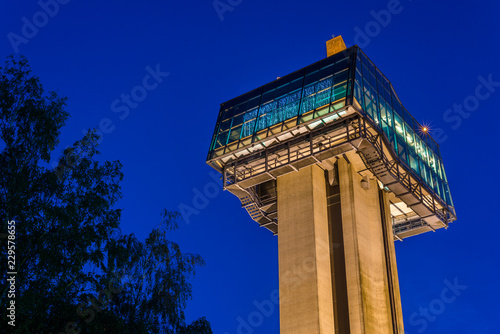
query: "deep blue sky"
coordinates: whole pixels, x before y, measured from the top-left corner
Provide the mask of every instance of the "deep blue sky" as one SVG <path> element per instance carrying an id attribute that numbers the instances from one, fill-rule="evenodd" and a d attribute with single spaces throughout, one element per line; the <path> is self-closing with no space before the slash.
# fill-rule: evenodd
<path id="1" fill-rule="evenodd" d="M 4 58 L 15 51 L 8 37 L 10 32 L 22 36 L 24 21 L 38 20 L 39 28 L 18 45 L 19 52 L 27 56 L 35 73 L 39 75 L 45 87 L 69 98 L 67 109 L 72 117 L 62 131 L 61 149 L 80 138 L 82 129 L 94 127 L 106 118 L 114 130 L 104 135 L 101 150 L 103 159 L 122 161 L 124 168 L 122 229 L 144 238 L 159 222 L 162 208 L 177 210 L 181 204 L 193 206 L 196 191 L 212 190 L 211 169 L 204 163 L 220 103 L 326 57 L 325 42 L 333 34 L 342 35 L 348 46 L 358 43 L 394 85 L 402 102 L 418 121 L 443 130 L 441 149 L 459 219 L 449 229 L 410 238 L 396 244 L 406 333 L 497 333 L 499 264 L 498 257 L 498 164 L 497 131 L 494 127 L 499 121 L 500 84 L 479 90 L 482 100 L 474 98 L 481 77 L 500 83 L 499 24 L 500 4 L 495 1 L 444 1 L 402 0 L 399 4 L 389 1 L 308 1 L 220 0 L 232 9 L 219 16 L 211 1 L 85 1 L 71 0 L 44 23 L 40 5 L 35 1 L 3 2 L 0 18 L 0 56 Z M 215 333 L 238 333 L 238 317 L 247 320 L 257 309 L 253 302 L 267 300 L 278 286 L 277 239 L 250 219 L 235 197 L 220 190 L 197 215 L 190 216 L 170 238 L 181 244 L 183 251 L 202 254 L 206 262 L 193 281 L 194 295 L 188 306 L 189 320 L 205 315 L 211 322 Z M 114 113 L 111 104 L 123 94 L 140 93 L 148 66 L 155 70 L 158 64 L 160 71 L 170 74 L 124 117 L 124 110 Z M 279 333 L 279 313 L 275 309 L 258 328 L 252 328 L 254 333 Z M 441 293 L 455 278 L 459 285 L 467 286 L 452 302 L 443 304 Z M 390 7 L 394 13 L 382 24 L 376 23 L 373 13 Z M 462 116 L 446 110 L 465 101 L 472 111 Z M 420 308 L 431 308 L 438 314 L 426 320 L 419 313 Z M 370 37 L 364 39 L 358 36 L 368 28 Z M 115 108 L 124 107 L 117 101 Z"/>

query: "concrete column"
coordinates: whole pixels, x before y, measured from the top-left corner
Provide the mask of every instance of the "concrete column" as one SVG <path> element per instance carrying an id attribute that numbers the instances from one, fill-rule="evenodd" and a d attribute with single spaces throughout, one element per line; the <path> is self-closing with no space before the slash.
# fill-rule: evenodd
<path id="1" fill-rule="evenodd" d="M 361 164 L 356 167 L 354 162 L 360 159 L 353 153 L 349 159 L 351 163 L 342 158 L 338 162 L 339 178 L 344 244 L 350 327 L 350 334 L 393 334 L 393 309 L 398 307 L 400 316 L 401 304 L 390 301 L 394 291 L 395 300 L 399 300 L 399 289 L 391 290 L 389 277 L 397 283 L 397 275 L 395 266 L 389 276 L 386 257 L 393 258 L 390 253 L 394 254 L 394 248 L 391 230 L 388 225 L 389 214 L 383 224 L 382 219 L 381 205 L 378 185 L 375 180 L 369 180 L 370 188 L 364 190 L 361 186 L 362 177 L 356 171 L 364 169 Z M 383 234 L 390 231 L 389 236 Z"/>
<path id="2" fill-rule="evenodd" d="M 390 205 L 388 197 L 384 192 L 383 197 L 385 211 L 386 225 L 386 231 L 388 238 L 388 251 L 390 255 L 390 263 L 389 261 L 391 275 L 392 275 L 390 283 L 392 286 L 393 291 L 394 309 L 394 316 L 396 324 L 397 331 L 394 331 L 399 334 L 404 334 L 404 323 L 403 318 L 398 274 L 395 248 L 393 231 L 390 210 Z"/>
<path id="3" fill-rule="evenodd" d="M 277 181 L 279 226 L 278 239 L 280 301 L 280 334 L 330 334 L 334 333 L 330 253 L 326 196 L 326 188 L 324 172 L 320 167 L 315 165 L 279 177 Z"/>

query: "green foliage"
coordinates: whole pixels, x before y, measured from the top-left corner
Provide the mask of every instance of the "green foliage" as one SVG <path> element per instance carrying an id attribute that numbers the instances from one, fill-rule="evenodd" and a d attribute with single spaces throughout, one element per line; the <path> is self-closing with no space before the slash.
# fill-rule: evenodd
<path id="1" fill-rule="evenodd" d="M 189 279 L 203 262 L 200 256 L 181 253 L 178 245 L 167 240 L 165 231 L 177 228 L 176 214 L 165 211 L 160 227 L 153 230 L 143 243 L 133 235 L 117 235 L 121 211 L 115 207 L 122 195 L 119 184 L 123 177 L 120 161 L 99 163 L 96 159 L 99 137 L 92 131 L 63 152 L 55 169 L 48 165 L 59 139 L 61 129 L 70 115 L 65 110 L 65 100 L 53 92 L 45 93 L 39 79 L 32 75 L 26 58 L 11 58 L 0 69 L 0 215 L 1 219 L 0 240 L 1 244 L 0 279 L 6 283 L 7 275 L 6 251 L 7 221 L 16 221 L 16 333 L 211 333 L 209 322 L 202 318 L 189 325 L 185 323 L 184 309 L 191 294 Z M 8 305 L 7 286 L 2 283 L 0 287 L 0 305 Z M 2 306 L 0 315 L 5 322 L 6 308 Z"/>

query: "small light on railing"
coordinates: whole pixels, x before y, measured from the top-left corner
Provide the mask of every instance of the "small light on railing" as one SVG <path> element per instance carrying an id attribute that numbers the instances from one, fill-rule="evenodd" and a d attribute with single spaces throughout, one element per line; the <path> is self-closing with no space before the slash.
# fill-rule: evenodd
<path id="1" fill-rule="evenodd" d="M 419 131 L 421 135 L 428 135 L 431 131 L 431 129 L 429 125 L 425 124 L 420 126 Z"/>

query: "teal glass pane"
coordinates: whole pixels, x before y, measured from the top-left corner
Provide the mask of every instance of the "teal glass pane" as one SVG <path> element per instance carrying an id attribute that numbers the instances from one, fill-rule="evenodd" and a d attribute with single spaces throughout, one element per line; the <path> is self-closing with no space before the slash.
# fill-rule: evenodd
<path id="1" fill-rule="evenodd" d="M 401 138 L 404 138 L 404 124 L 401 118 L 398 114 L 394 113 L 394 129 L 397 135 L 401 136 Z"/>
<path id="2" fill-rule="evenodd" d="M 346 84 L 342 84 L 334 87 L 333 95 L 332 97 L 332 101 L 335 101 L 346 97 L 346 90 L 347 86 Z"/>
<path id="3" fill-rule="evenodd" d="M 362 97 L 362 94 L 360 86 L 357 81 L 356 83 L 355 81 L 354 90 L 354 96 L 358 102 L 360 102 Z M 335 96 L 333 99 L 334 100 L 336 100 Z M 336 95 L 335 93 L 334 95 Z"/>
<path id="4" fill-rule="evenodd" d="M 356 69 L 355 74 L 355 82 L 358 82 L 356 83 L 361 84 L 362 82 L 362 77 L 360 71 L 359 73 L 359 69 Z"/>
<path id="5" fill-rule="evenodd" d="M 381 123 L 382 128 L 387 139 L 388 137 L 389 139 L 390 134 L 390 130 L 389 132 L 390 127 L 386 122 L 382 120 Z"/>
<path id="6" fill-rule="evenodd" d="M 217 136 L 216 147 L 214 148 L 218 148 L 222 146 L 225 146 L 227 142 L 228 134 L 230 132 L 226 131 L 221 133 Z"/>
<path id="7" fill-rule="evenodd" d="M 259 115 L 263 115 L 267 113 L 276 108 L 276 102 L 274 101 L 272 101 L 267 103 L 263 105 L 262 105 L 259 111 Z"/>
<path id="8" fill-rule="evenodd" d="M 401 137 L 397 136 L 397 151 L 399 158 L 400 156 L 401 161 L 407 164 L 408 164 L 408 159 L 407 154 L 406 145 L 404 141 Z"/>
<path id="9" fill-rule="evenodd" d="M 234 117 L 232 121 L 232 125 L 230 126 L 234 127 L 238 125 L 241 125 L 244 121 L 245 114 L 241 114 L 239 115 Z"/>
<path id="10" fill-rule="evenodd" d="M 317 89 L 316 89 L 318 92 L 326 89 L 332 87 L 333 83 L 333 78 L 331 77 L 324 79 L 318 82 L 317 87 Z"/>
<path id="11" fill-rule="evenodd" d="M 346 70 L 344 70 L 340 72 L 335 74 L 333 78 L 333 83 L 335 84 L 342 83 L 346 81 L 347 81 L 348 77 L 348 71 Z"/>
<path id="12" fill-rule="evenodd" d="M 285 106 L 288 102 L 287 103 L 288 98 L 289 97 L 285 96 L 277 100 L 276 105 L 277 108 L 280 108 Z"/>
<path id="13" fill-rule="evenodd" d="M 295 102 L 296 101 L 300 100 L 302 91 L 301 89 L 295 91 L 290 93 L 287 98 L 287 103 Z"/>
<path id="14" fill-rule="evenodd" d="M 309 111 L 314 109 L 315 94 L 302 99 L 301 107 L 300 110 L 300 114 L 303 114 Z"/>
<path id="15" fill-rule="evenodd" d="M 405 123 L 405 139 L 408 146 L 409 147 L 413 149 L 415 149 L 415 135 L 412 129 Z"/>
<path id="16" fill-rule="evenodd" d="M 223 132 L 228 130 L 231 126 L 231 119 L 229 119 L 221 123 L 220 127 L 219 132 Z"/>
<path id="17" fill-rule="evenodd" d="M 280 108 L 275 110 L 274 110 L 268 114 L 268 126 L 270 126 L 274 125 L 283 121 L 284 117 L 284 108 Z"/>
<path id="18" fill-rule="evenodd" d="M 385 122 L 388 126 L 393 127 L 393 122 L 392 109 L 388 107 L 387 103 L 382 99 L 380 97 L 379 102 L 379 106 L 380 110 L 381 120 Z"/>
<path id="19" fill-rule="evenodd" d="M 267 126 L 267 114 L 265 115 L 261 115 L 257 120 L 257 122 L 255 130 L 257 132 L 261 130 L 266 128 Z"/>
<path id="20" fill-rule="evenodd" d="M 445 188 L 447 203 L 451 206 L 453 206 L 453 202 L 450 192 L 449 187 L 446 183 Z"/>
<path id="21" fill-rule="evenodd" d="M 295 101 L 285 106 L 284 111 L 285 116 L 285 120 L 288 119 L 292 118 L 298 115 L 299 109 L 299 105 L 300 105 L 299 101 Z"/>
<path id="22" fill-rule="evenodd" d="M 331 90 L 330 89 L 326 89 L 316 94 L 316 99 L 315 108 L 318 108 L 325 105 L 330 103 Z"/>
<path id="23" fill-rule="evenodd" d="M 419 175 L 419 160 L 418 155 L 412 150 L 414 149 L 408 149 L 409 153 L 409 162 L 410 166 L 414 172 L 418 175 Z"/>
<path id="24" fill-rule="evenodd" d="M 403 116 L 402 109 L 401 105 L 398 100 L 392 92 L 391 93 L 392 105 L 394 113 L 396 113 L 401 117 Z"/>
<path id="25" fill-rule="evenodd" d="M 240 139 L 240 135 L 242 130 L 242 126 L 237 126 L 239 127 L 232 128 L 230 132 L 228 143 L 230 143 L 236 141 Z"/>
<path id="26" fill-rule="evenodd" d="M 316 87 L 315 83 L 304 88 L 303 97 L 306 97 L 310 95 L 315 93 L 316 91 Z"/>
<path id="27" fill-rule="evenodd" d="M 391 128 L 388 128 L 388 138 L 391 145 L 391 146 L 396 153 L 397 151 L 397 145 L 396 136 L 394 132 Z"/>
<path id="28" fill-rule="evenodd" d="M 429 156 L 429 165 L 431 169 L 434 173 L 437 173 L 437 160 L 436 156 L 432 153 L 430 153 Z"/>
<path id="29" fill-rule="evenodd" d="M 422 179 L 425 183 L 429 184 L 428 173 L 426 164 L 422 161 L 420 159 L 419 163 L 420 167 L 420 175 Z"/>
<path id="30" fill-rule="evenodd" d="M 240 137 L 245 137 L 253 134 L 255 127 L 255 118 L 254 120 L 247 122 L 243 124 L 242 136 Z"/>

